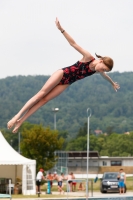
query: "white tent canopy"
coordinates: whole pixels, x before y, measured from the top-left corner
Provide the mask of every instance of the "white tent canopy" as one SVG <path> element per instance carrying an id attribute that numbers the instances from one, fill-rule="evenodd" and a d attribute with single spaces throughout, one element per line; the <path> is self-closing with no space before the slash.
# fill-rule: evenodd
<path id="1" fill-rule="evenodd" d="M 35 187 L 35 183 L 36 165 L 36 161 L 24 157 L 14 150 L 6 140 L 0 131 L 0 178 L 11 178 L 13 183 L 15 184 L 16 179 L 18 176 L 21 180 L 22 178 L 22 193 L 25 194 L 35 194 L 36 192 Z"/>

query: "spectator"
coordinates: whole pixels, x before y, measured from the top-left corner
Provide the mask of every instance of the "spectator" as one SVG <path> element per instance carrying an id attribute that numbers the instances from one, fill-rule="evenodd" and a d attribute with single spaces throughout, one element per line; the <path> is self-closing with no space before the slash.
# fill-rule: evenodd
<path id="1" fill-rule="evenodd" d="M 57 180 L 58 174 L 57 176 L 57 172 L 54 172 L 53 176 L 53 180 Z"/>
<path id="2" fill-rule="evenodd" d="M 124 169 L 120 169 L 118 177 L 119 181 L 119 190 L 120 194 L 124 193 L 125 191 L 126 177 L 126 175 L 124 171 L 122 170 Z"/>
<path id="3" fill-rule="evenodd" d="M 62 172 L 60 176 L 57 176 L 58 186 L 58 190 L 60 193 L 60 195 L 62 191 L 64 195 L 63 185 L 63 181 L 65 178 L 63 173 Z"/>
<path id="4" fill-rule="evenodd" d="M 71 193 L 72 189 L 72 172 L 68 174 L 67 179 L 69 186 L 69 190 Z"/>
<path id="5" fill-rule="evenodd" d="M 73 180 L 74 178 L 75 180 L 75 174 L 74 176 L 73 172 L 71 172 L 72 180 L 72 190 L 74 193 L 76 190 L 76 181 Z"/>
<path id="6" fill-rule="evenodd" d="M 82 182 L 80 183 L 79 184 L 78 190 L 80 191 L 84 191 L 85 189 L 85 188 Z"/>
<path id="7" fill-rule="evenodd" d="M 46 178 L 48 178 L 46 179 L 50 181 L 50 185 L 52 189 L 53 179 L 53 174 L 52 176 L 51 172 L 49 172 Z"/>
<path id="8" fill-rule="evenodd" d="M 37 185 L 36 190 L 37 193 L 41 193 L 40 189 L 41 181 L 44 180 L 45 180 L 43 173 L 45 171 L 42 169 L 41 168 L 37 174 L 36 179 L 36 187 Z"/>

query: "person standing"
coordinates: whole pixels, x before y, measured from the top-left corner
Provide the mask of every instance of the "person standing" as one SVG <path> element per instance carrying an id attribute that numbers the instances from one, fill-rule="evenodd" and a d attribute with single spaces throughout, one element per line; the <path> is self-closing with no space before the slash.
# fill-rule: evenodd
<path id="1" fill-rule="evenodd" d="M 41 168 L 37 174 L 36 179 L 36 187 L 37 185 L 36 190 L 37 193 L 41 193 L 40 189 L 41 181 L 44 180 L 45 180 L 44 175 L 43 176 L 44 170 L 42 169 Z"/>
<path id="2" fill-rule="evenodd" d="M 124 169 L 120 169 L 118 177 L 119 181 L 119 191 L 121 195 L 123 193 L 124 195 L 125 189 L 126 179 L 126 175 L 124 171 L 122 170 Z"/>
<path id="3" fill-rule="evenodd" d="M 61 195 L 61 193 L 62 191 L 64 195 L 63 185 L 63 181 L 65 178 L 63 173 L 61 173 L 61 175 L 57 177 L 58 186 L 58 190 Z"/>
<path id="4" fill-rule="evenodd" d="M 51 172 L 49 172 L 46 178 L 48 178 L 46 179 L 50 181 L 50 185 L 52 189 L 53 179 L 53 174 L 52 176 Z"/>
<path id="5" fill-rule="evenodd" d="M 66 178 L 68 182 L 69 190 L 69 192 L 72 192 L 72 172 L 68 174 Z"/>
<path id="6" fill-rule="evenodd" d="M 57 180 L 58 175 L 57 172 L 54 172 L 53 176 L 53 180 L 54 180 L 58 181 Z"/>
<path id="7" fill-rule="evenodd" d="M 72 191 L 75 192 L 76 190 L 76 181 L 74 180 L 72 180 Z M 75 179 L 75 174 L 74 176 L 73 172 L 71 172 L 72 179 Z"/>

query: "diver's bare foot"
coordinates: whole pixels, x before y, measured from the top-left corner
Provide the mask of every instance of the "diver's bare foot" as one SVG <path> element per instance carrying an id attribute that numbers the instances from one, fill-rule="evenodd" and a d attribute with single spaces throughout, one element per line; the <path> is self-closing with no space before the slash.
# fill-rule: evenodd
<path id="1" fill-rule="evenodd" d="M 7 124 L 7 128 L 10 129 L 14 126 L 17 120 L 17 116 L 14 116 Z"/>
<path id="2" fill-rule="evenodd" d="M 21 125 L 22 123 L 20 118 L 18 121 L 17 119 L 17 123 L 16 121 L 15 126 L 12 132 L 13 133 L 17 133 L 19 128 Z"/>

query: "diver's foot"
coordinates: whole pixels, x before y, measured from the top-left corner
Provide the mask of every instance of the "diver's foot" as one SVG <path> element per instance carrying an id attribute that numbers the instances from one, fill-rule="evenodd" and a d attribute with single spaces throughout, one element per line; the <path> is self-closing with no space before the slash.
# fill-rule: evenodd
<path id="1" fill-rule="evenodd" d="M 10 129 L 14 126 L 17 120 L 17 117 L 15 115 L 7 124 L 7 128 Z"/>
<path id="2" fill-rule="evenodd" d="M 15 126 L 12 132 L 13 133 L 17 133 L 19 128 L 20 127 L 22 123 L 20 119 L 16 121 L 18 122 L 15 123 Z"/>

